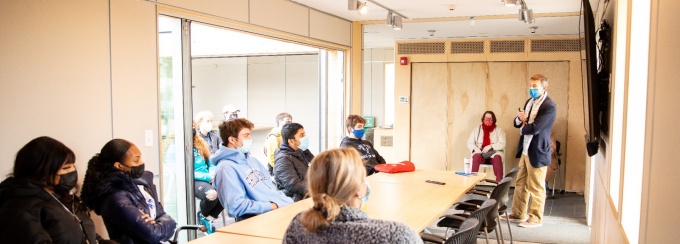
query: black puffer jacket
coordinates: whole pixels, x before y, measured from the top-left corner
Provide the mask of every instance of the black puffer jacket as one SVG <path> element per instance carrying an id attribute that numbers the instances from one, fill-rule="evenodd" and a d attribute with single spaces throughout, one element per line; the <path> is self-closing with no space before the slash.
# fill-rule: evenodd
<path id="1" fill-rule="evenodd" d="M 309 150 L 294 150 L 287 144 L 281 144 L 280 147 L 275 157 L 274 172 L 275 179 L 279 189 L 283 191 L 286 196 L 290 197 L 295 201 L 302 200 L 307 192 L 307 183 L 306 176 L 309 165 L 314 156 Z"/>
<path id="2" fill-rule="evenodd" d="M 96 235 L 93 223 L 86 212 L 77 213 L 83 223 L 82 228 L 77 219 L 54 198 L 46 191 L 26 180 L 22 180 L 11 177 L 0 183 L 0 239 L 2 243 L 84 243 L 88 242 L 95 243 Z"/>
<path id="3" fill-rule="evenodd" d="M 101 215 L 103 219 L 111 239 L 121 243 L 158 243 L 162 241 L 167 241 L 173 234 L 176 227 L 176 223 L 170 216 L 165 213 L 163 208 L 159 202 L 156 191 L 156 187 L 153 183 L 153 174 L 147 171 L 141 178 L 133 182 L 128 173 L 118 172 L 113 172 L 97 184 L 96 189 L 97 196 L 91 206 L 96 213 Z M 149 215 L 149 210 L 144 197 L 137 186 L 141 185 L 154 199 L 156 203 L 156 216 L 155 223 L 147 223 L 142 220 L 140 210 Z"/>
<path id="4" fill-rule="evenodd" d="M 329 244 L 334 243 L 355 243 L 370 244 L 377 243 L 394 244 L 417 243 L 423 243 L 419 235 L 405 224 L 392 221 L 373 219 L 369 219 L 366 213 L 357 208 L 347 207 L 341 207 L 339 215 L 327 226 L 319 228 L 315 233 L 307 231 L 302 224 L 300 213 L 290 223 L 284 236 L 283 243 L 288 244 L 298 243 L 305 244 L 325 243 Z"/>

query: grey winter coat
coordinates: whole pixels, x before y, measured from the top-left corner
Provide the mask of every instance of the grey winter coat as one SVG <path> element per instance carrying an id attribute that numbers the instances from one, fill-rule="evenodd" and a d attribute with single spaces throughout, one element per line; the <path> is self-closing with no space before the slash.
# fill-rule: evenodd
<path id="1" fill-rule="evenodd" d="M 280 149 L 276 154 L 275 158 L 274 171 L 275 180 L 279 189 L 283 191 L 286 196 L 291 197 L 295 202 L 303 199 L 307 192 L 307 183 L 306 176 L 309 165 L 314 156 L 309 150 L 294 150 L 286 143 L 280 145 Z"/>
<path id="2" fill-rule="evenodd" d="M 283 243 L 383 243 L 423 243 L 418 234 L 403 223 L 383 220 L 369 219 L 366 213 L 357 208 L 347 207 L 341 207 L 340 213 L 332 223 L 328 226 L 319 228 L 316 233 L 308 232 L 302 225 L 300 219 L 302 214 L 298 214 L 291 222 L 284 236 Z"/>

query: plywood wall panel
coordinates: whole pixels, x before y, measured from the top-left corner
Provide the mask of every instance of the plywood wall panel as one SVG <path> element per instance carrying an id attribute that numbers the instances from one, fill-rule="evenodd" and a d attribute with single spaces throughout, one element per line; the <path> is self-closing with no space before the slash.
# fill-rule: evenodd
<path id="1" fill-rule="evenodd" d="M 513 121 L 517 115 L 519 107 L 522 107 L 528 98 L 527 81 L 528 79 L 527 66 L 526 62 L 489 62 L 489 75 L 490 85 L 488 88 L 488 109 L 494 112 L 497 118 L 497 126 L 503 129 L 506 135 L 506 143 L 504 163 L 506 172 L 510 169 L 517 166 L 518 161 L 515 157 L 520 135 L 518 129 L 513 126 Z"/>
<path id="2" fill-rule="evenodd" d="M 467 148 L 466 144 L 472 130 L 481 123 L 480 119 L 487 107 L 487 95 L 488 79 L 487 81 L 488 66 L 486 62 L 476 62 L 472 63 L 453 63 L 449 64 L 449 71 L 453 88 L 448 113 L 453 114 L 449 119 L 452 125 L 449 133 L 451 156 L 447 170 L 463 170 L 463 158 L 471 156 L 471 152 Z"/>
<path id="3" fill-rule="evenodd" d="M 447 114 L 441 110 L 447 107 L 447 89 L 443 89 L 448 85 L 447 75 L 448 71 L 445 63 L 430 64 L 412 63 L 413 74 L 412 78 L 411 99 L 411 160 L 419 169 L 429 169 L 446 170 L 447 157 L 446 153 L 447 149 Z"/>

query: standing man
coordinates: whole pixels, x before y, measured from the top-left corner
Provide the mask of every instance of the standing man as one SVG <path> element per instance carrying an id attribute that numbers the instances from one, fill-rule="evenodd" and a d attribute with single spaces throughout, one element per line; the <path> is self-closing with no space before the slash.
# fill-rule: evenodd
<path id="1" fill-rule="evenodd" d="M 277 115 L 276 118 L 277 127 L 272 128 L 265 142 L 264 152 L 268 159 L 268 168 L 269 172 L 273 177 L 273 172 L 275 160 L 275 155 L 282 141 L 281 134 L 282 127 L 287 124 L 292 122 L 292 116 L 288 113 L 284 112 Z"/>
<path id="2" fill-rule="evenodd" d="M 510 221 L 521 222 L 518 226 L 527 228 L 542 226 L 542 221 L 546 192 L 544 185 L 547 169 L 551 161 L 550 136 L 556 116 L 556 104 L 547 96 L 548 80 L 543 74 L 537 74 L 531 77 L 529 91 L 531 98 L 524 104 L 524 110 L 520 110 L 514 121 L 514 126 L 520 129 L 520 138 L 516 156 L 519 160 L 519 169 L 512 205 L 512 213 L 509 217 Z M 532 200 L 527 213 L 529 200 Z"/>
<path id="3" fill-rule="evenodd" d="M 362 139 L 365 132 L 364 126 L 366 122 L 364 118 L 358 115 L 349 115 L 346 121 L 346 131 L 348 132 L 348 136 L 343 139 L 340 145 L 341 148 L 351 147 L 356 149 L 361 155 L 365 165 L 367 174 L 368 175 L 378 172 L 374 167 L 378 164 L 385 164 L 386 162 L 382 156 L 378 153 L 370 142 Z"/>
<path id="4" fill-rule="evenodd" d="M 280 191 L 267 173 L 267 169 L 255 158 L 250 155 L 250 148 L 252 144 L 251 130 L 254 126 L 253 123 L 243 118 L 237 118 L 224 121 L 219 127 L 220 135 L 224 143 L 210 158 L 210 162 L 217 167 L 213 185 L 217 190 L 219 201 L 228 211 L 228 215 L 239 221 L 285 206 L 293 202 L 293 200 Z"/>

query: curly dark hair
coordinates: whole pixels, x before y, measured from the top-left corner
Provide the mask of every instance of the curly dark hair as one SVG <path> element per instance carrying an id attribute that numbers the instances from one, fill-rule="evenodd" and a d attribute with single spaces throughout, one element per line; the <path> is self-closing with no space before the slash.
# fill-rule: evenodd
<path id="1" fill-rule="evenodd" d="M 115 162 L 122 162 L 128 150 L 133 144 L 127 140 L 121 139 L 113 139 L 104 145 L 100 152 L 94 156 L 89 160 L 82 191 L 82 199 L 90 208 L 94 208 L 95 199 L 97 196 L 96 190 L 99 183 L 111 173 L 119 170 L 113 166 Z"/>

